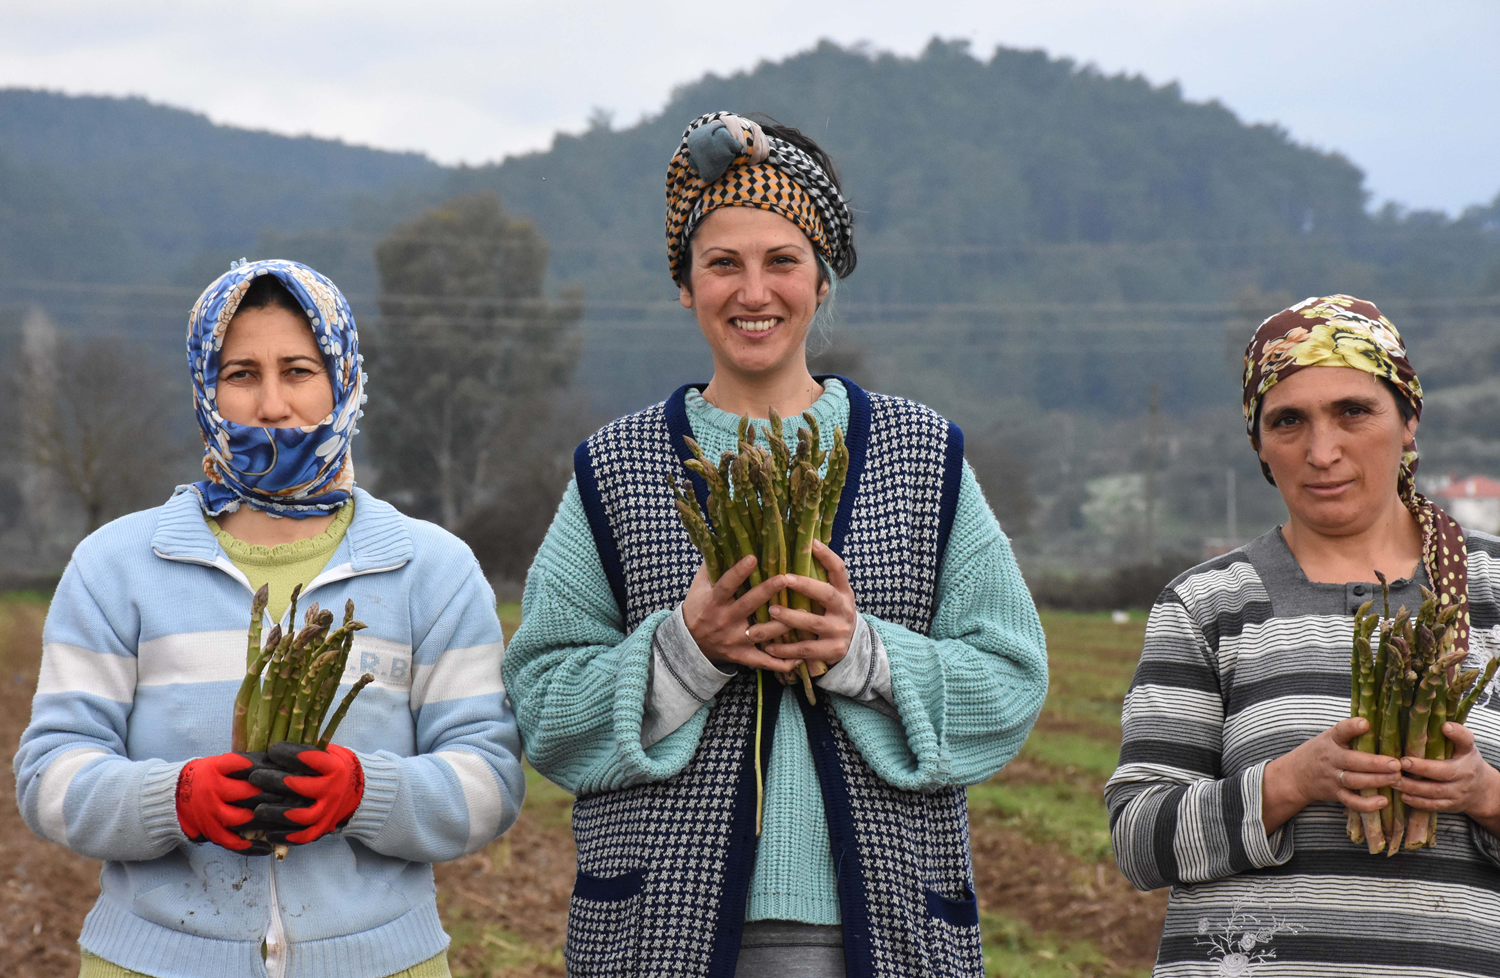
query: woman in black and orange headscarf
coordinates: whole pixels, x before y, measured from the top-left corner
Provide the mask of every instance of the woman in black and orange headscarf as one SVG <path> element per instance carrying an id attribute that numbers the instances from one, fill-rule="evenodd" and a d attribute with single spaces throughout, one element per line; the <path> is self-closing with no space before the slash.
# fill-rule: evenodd
<path id="1" fill-rule="evenodd" d="M 863 391 L 850 379 L 811 375 L 805 339 L 819 307 L 855 265 L 849 211 L 826 153 L 794 129 L 715 112 L 691 123 L 667 171 L 667 247 L 670 271 L 714 358 L 712 382 L 686 385 L 661 404 L 613 422 L 583 444 L 575 457 L 576 475 L 528 577 L 521 627 L 508 652 L 504 678 L 518 710 L 527 756 L 540 771 L 578 795 L 573 824 L 580 857 L 565 950 L 571 974 L 753 977 L 763 975 L 982 976 L 963 785 L 988 778 L 1020 748 L 1046 692 L 1045 648 L 1039 622 L 1006 540 L 963 459 L 961 431 L 921 404 Z M 768 406 L 785 418 L 780 435 L 795 445 L 804 413 L 847 434 L 849 470 L 829 546 L 813 545 L 829 579 L 779 574 L 736 599 L 756 562 L 747 556 L 712 585 L 677 515 L 667 477 L 687 480 L 688 434 L 714 459 L 737 446 L 740 416 L 766 419 Z M 746 614 L 784 586 L 819 602 L 822 614 L 779 609 L 776 621 L 751 626 Z M 768 681 L 804 661 L 829 665 L 810 692 Z M 764 825 L 757 831 L 757 775 L 764 772 Z"/>
<path id="2" fill-rule="evenodd" d="M 1368 721 L 1348 717 L 1354 611 L 1381 594 L 1377 576 L 1390 580 L 1390 608 L 1418 609 L 1427 586 L 1444 606 L 1457 605 L 1456 646 L 1468 654 L 1463 668 L 1481 666 L 1500 649 L 1500 539 L 1460 527 L 1415 489 L 1416 441 L 1423 392 L 1397 329 L 1368 301 L 1337 295 L 1308 299 L 1264 321 L 1246 348 L 1243 403 L 1250 441 L 1287 507 L 1288 520 L 1240 549 L 1195 568 L 1170 583 L 1152 611 L 1140 665 L 1124 706 L 1121 765 L 1105 788 L 1121 870 L 1141 889 L 1172 885 L 1156 973 L 1178 975 L 1249 975 L 1273 958 L 1279 974 L 1500 975 L 1500 705 L 1487 688 L 1466 722 L 1441 727 L 1455 748 L 1451 760 L 1395 759 L 1352 748 Z M 1394 804 L 1379 789 L 1389 787 L 1407 808 L 1437 813 L 1436 845 L 1388 858 L 1352 841 L 1347 811 L 1373 813 Z"/>

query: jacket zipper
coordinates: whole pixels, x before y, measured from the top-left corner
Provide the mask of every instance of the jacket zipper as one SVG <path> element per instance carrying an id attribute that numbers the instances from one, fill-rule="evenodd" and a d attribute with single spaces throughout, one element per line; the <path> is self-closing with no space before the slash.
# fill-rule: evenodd
<path id="1" fill-rule="evenodd" d="M 280 914 L 278 892 L 276 887 L 274 858 L 268 862 L 268 882 L 270 919 L 265 939 L 267 951 L 265 961 L 265 966 L 269 978 L 285 978 L 287 946 L 285 933 Z"/>

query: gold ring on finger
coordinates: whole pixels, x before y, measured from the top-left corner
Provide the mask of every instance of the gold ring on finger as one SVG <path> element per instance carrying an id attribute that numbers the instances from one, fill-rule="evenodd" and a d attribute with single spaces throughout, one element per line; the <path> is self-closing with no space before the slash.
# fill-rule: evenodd
<path id="1" fill-rule="evenodd" d="M 1344 777 L 1347 772 L 1344 770 L 1339 770 L 1337 774 L 1336 779 L 1341 787 L 1346 787 Z"/>

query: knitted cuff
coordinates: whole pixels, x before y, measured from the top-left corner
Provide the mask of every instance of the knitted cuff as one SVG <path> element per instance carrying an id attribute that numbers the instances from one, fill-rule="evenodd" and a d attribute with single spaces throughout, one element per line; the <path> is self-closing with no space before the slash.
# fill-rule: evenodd
<path id="1" fill-rule="evenodd" d="M 187 837 L 182 831 L 177 815 L 176 796 L 177 781 L 186 762 L 171 764 L 153 764 L 148 770 L 140 787 L 140 807 L 142 827 L 153 844 L 167 847 L 187 844 Z"/>
<path id="2" fill-rule="evenodd" d="M 368 843 L 376 839 L 384 827 L 394 805 L 400 785 L 400 764 L 396 758 L 372 753 L 354 752 L 364 774 L 364 792 L 359 805 L 341 831 L 347 835 Z"/>

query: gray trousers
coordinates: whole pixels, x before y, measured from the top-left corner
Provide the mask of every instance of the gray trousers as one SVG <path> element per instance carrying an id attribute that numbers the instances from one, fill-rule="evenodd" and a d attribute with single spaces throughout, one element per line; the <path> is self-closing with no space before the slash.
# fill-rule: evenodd
<path id="1" fill-rule="evenodd" d="M 844 978 L 845 968 L 841 927 L 772 920 L 745 923 L 735 978 Z"/>

